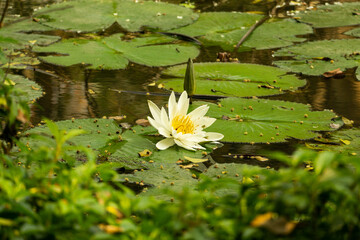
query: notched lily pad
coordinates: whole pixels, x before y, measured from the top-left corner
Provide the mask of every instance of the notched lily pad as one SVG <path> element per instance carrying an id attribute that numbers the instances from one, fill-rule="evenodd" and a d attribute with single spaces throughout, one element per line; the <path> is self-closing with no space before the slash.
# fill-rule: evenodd
<path id="1" fill-rule="evenodd" d="M 0 47 L 4 50 L 8 50 L 21 49 L 26 46 L 43 45 L 48 45 L 59 40 L 61 37 L 42 34 L 38 33 L 53 30 L 53 29 L 27 19 L 28 20 L 23 20 L 18 22 L 10 23 L 6 26 L 0 29 Z"/>
<path id="2" fill-rule="evenodd" d="M 308 148 L 319 150 L 329 151 L 333 151 L 342 153 L 354 156 L 360 156 L 360 128 L 353 128 L 351 129 L 346 129 L 335 132 L 328 136 L 323 138 L 317 139 L 317 142 L 309 143 L 306 144 Z"/>
<path id="3" fill-rule="evenodd" d="M 275 56 L 286 57 L 293 57 L 293 60 L 289 60 L 275 61 L 274 63 L 278 66 L 288 71 L 301 73 L 309 75 L 322 75 L 323 73 L 332 71 L 338 68 L 342 70 L 359 66 L 360 56 L 360 39 L 346 39 L 342 40 L 328 40 L 309 42 L 281 49 L 275 52 Z"/>
<path id="4" fill-rule="evenodd" d="M 115 162 L 119 162 L 124 164 L 125 167 L 128 162 L 130 170 L 134 164 L 151 161 L 160 162 L 175 162 L 186 157 L 197 158 L 202 158 L 207 154 L 211 152 L 216 145 L 210 144 L 203 144 L 207 149 L 203 151 L 191 151 L 175 146 L 163 151 L 157 150 L 155 144 L 162 138 L 155 136 L 156 130 L 151 127 L 145 127 L 137 126 L 123 132 L 121 127 L 114 120 L 108 119 L 76 119 L 56 122 L 59 128 L 66 131 L 73 129 L 83 129 L 86 133 L 73 138 L 67 143 L 75 146 L 80 145 L 93 149 L 97 153 L 98 161 L 102 163 Z M 26 132 L 30 134 L 37 134 L 50 136 L 50 130 L 45 126 L 39 126 Z M 29 142 L 29 147 L 33 148 L 40 144 L 36 139 L 23 139 Z M 147 149 L 151 154 L 144 156 L 138 154 Z M 75 155 L 78 160 L 87 160 L 79 155 Z M 55 140 L 49 139 L 49 143 Z"/>
<path id="5" fill-rule="evenodd" d="M 316 10 L 313 10 L 300 13 L 294 16 L 302 22 L 310 24 L 315 28 L 334 27 L 353 25 L 359 24 L 360 20 L 360 2 L 354 2 L 352 3 L 340 3 L 332 5 L 327 5 L 317 6 Z"/>
<path id="6" fill-rule="evenodd" d="M 7 75 L 8 83 L 14 85 L 14 88 L 21 91 L 24 95 L 22 97 L 25 101 L 32 102 L 42 96 L 43 92 L 41 86 L 40 86 L 36 83 L 22 76 L 18 75 L 9 74 Z"/>
<path id="7" fill-rule="evenodd" d="M 181 6 L 167 3 L 148 1 L 120 0 L 78 0 L 76 1 L 70 1 L 52 5 L 37 12 L 35 16 L 42 24 L 58 29 L 74 31 L 95 32 L 103 30 L 111 26 L 112 24 L 117 23 L 123 28 L 129 31 L 139 31 L 144 26 L 157 29 L 166 30 L 187 25 L 197 19 L 198 15 L 191 10 Z"/>
<path id="8" fill-rule="evenodd" d="M 241 13 L 215 12 L 202 13 L 196 22 L 188 26 L 179 29 L 171 30 L 174 32 L 196 37 L 206 45 L 218 45 L 228 51 L 232 51 L 242 37 L 251 27 L 253 25 L 264 16 L 255 14 Z M 268 49 L 282 47 L 291 45 L 295 42 L 302 42 L 306 39 L 294 37 L 297 35 L 312 33 L 312 28 L 308 25 L 299 23 L 290 19 L 284 19 L 265 23 L 258 27 L 243 44 L 239 51 L 244 51 L 252 49 L 250 48 L 263 49 Z"/>
<path id="9" fill-rule="evenodd" d="M 292 75 L 286 75 L 286 72 L 278 68 L 268 66 L 252 64 L 226 63 L 194 63 L 194 69 L 196 81 L 196 89 L 195 94 L 200 95 L 225 96 L 247 97 L 252 96 L 264 96 L 282 94 L 284 90 L 295 90 L 300 87 L 304 86 L 306 82 Z M 179 92 L 183 92 L 183 84 L 186 68 L 186 64 L 169 68 L 163 72 L 163 77 L 159 82 L 167 89 Z"/>
<path id="10" fill-rule="evenodd" d="M 152 35 L 146 37 L 133 39 L 129 41 L 121 40 L 122 34 L 117 34 L 110 37 L 89 40 L 85 39 L 68 39 L 54 44 L 47 47 L 38 47 L 33 50 L 37 52 L 57 53 L 62 55 L 40 57 L 41 60 L 50 63 L 63 66 L 69 66 L 79 64 L 89 65 L 88 68 L 97 69 L 124 69 L 128 65 L 129 61 L 149 66 L 164 66 L 176 64 L 184 62 L 189 58 L 194 58 L 199 54 L 199 50 L 191 44 L 187 43 L 182 43 L 172 44 L 173 39 L 167 37 Z"/>
<path id="11" fill-rule="evenodd" d="M 333 121 L 332 120 L 336 115 L 330 111 L 310 111 L 310 107 L 306 105 L 297 103 L 273 100 L 255 99 L 229 98 L 220 100 L 219 105 L 207 103 L 210 107 L 207 115 L 218 120 L 206 130 L 224 134 L 222 141 L 229 142 L 254 143 L 267 143 L 284 142 L 288 139 L 293 138 L 303 140 L 314 138 L 318 135 L 314 131 L 333 131 L 330 125 Z M 195 102 L 192 107 L 195 107 L 204 104 L 204 102 Z M 343 122 L 337 122 L 342 126 Z"/>

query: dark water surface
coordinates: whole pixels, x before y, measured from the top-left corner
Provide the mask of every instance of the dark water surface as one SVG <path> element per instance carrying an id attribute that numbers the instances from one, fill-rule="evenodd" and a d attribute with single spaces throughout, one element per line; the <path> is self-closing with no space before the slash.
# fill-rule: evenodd
<path id="1" fill-rule="evenodd" d="M 38 122 L 44 117 L 54 120 L 61 120 L 73 118 L 82 118 L 126 115 L 128 123 L 133 123 L 136 119 L 145 118 L 149 113 L 147 102 L 148 98 L 159 105 L 165 105 L 169 97 L 161 96 L 150 96 L 124 93 L 120 93 L 115 90 L 162 92 L 161 90 L 147 85 L 155 80 L 161 73 L 161 68 L 153 68 L 132 64 L 125 70 L 111 71 L 90 71 L 77 66 L 66 68 L 46 64 L 42 64 L 39 69 L 52 71 L 54 75 L 45 74 L 37 71 L 25 70 L 19 72 L 40 84 L 46 93 L 43 97 L 38 100 L 38 105 L 32 108 L 32 119 L 34 123 Z M 335 113 L 355 121 L 355 125 L 360 125 L 360 81 L 356 80 L 353 68 L 346 72 L 345 77 L 341 79 L 317 77 L 301 76 L 308 84 L 301 90 L 270 98 L 310 104 L 314 110 L 333 109 Z M 234 144 L 227 144 L 214 152 L 213 157 L 219 162 L 228 162 L 232 161 L 250 163 L 245 159 L 235 159 L 223 156 L 229 153 L 246 154 L 256 154 L 262 151 L 277 150 L 289 153 L 295 149 L 298 142 L 292 141 L 285 144 L 258 145 Z M 227 0 L 210 1 L 206 0 L 193 0 L 198 10 L 205 11 L 266 11 L 273 6 L 269 4 L 256 5 L 250 3 L 253 1 Z M 239 58 L 240 62 L 270 65 L 277 59 L 272 57 L 272 52 L 277 49 L 267 50 L 242 52 L 231 56 Z M 352 37 L 341 34 L 355 27 L 340 27 L 332 28 L 314 29 L 314 33 L 304 36 L 310 41 L 326 39 L 337 39 L 352 38 Z M 55 0 L 49 1 L 32 0 L 28 1 L 18 1 L 14 0 L 11 13 L 25 16 L 29 15 L 34 7 L 43 6 L 47 3 L 60 2 Z M 194 62 L 215 62 L 217 53 L 223 51 L 219 48 L 212 47 L 201 50 L 201 55 Z M 185 1 L 173 0 L 167 2 L 180 3 Z M 88 94 L 89 89 L 93 90 L 96 94 Z M 1 0 L 2 7 L 5 1 Z M 334 1 L 321 1 L 331 3 Z"/>

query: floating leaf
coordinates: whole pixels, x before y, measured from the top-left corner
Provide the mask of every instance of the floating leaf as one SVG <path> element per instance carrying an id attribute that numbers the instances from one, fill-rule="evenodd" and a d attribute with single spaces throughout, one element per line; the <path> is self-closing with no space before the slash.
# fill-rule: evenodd
<path id="1" fill-rule="evenodd" d="M 355 2 L 351 3 L 340 3 L 332 5 L 327 5 L 317 6 L 316 10 L 301 12 L 294 16 L 302 22 L 310 24 L 315 28 L 334 27 L 353 25 L 357 25 L 360 21 L 360 16 L 355 13 L 359 12 L 360 4 L 359 2 Z"/>
<path id="2" fill-rule="evenodd" d="M 301 140 L 315 138 L 318 135 L 313 131 L 334 131 L 330 126 L 335 115 L 330 111 L 310 111 L 310 107 L 306 105 L 297 103 L 273 100 L 255 99 L 229 98 L 220 100 L 220 105 L 209 103 L 210 108 L 207 115 L 218 120 L 206 130 L 212 132 L 219 132 L 225 135 L 222 141 L 229 142 L 256 143 L 262 143 L 283 142 L 290 138 L 303 139 Z M 205 102 L 195 102 L 192 107 L 203 105 Z"/>
<path id="3" fill-rule="evenodd" d="M 126 67 L 129 61 L 149 66 L 166 66 L 186 62 L 188 58 L 194 58 L 199 54 L 199 50 L 193 45 L 187 43 L 171 44 L 172 38 L 151 35 L 150 37 L 136 38 L 129 41 L 122 41 L 122 34 L 117 34 L 110 37 L 92 40 L 78 39 L 68 39 L 47 47 L 37 47 L 33 51 L 63 54 L 62 56 L 52 56 L 40 57 L 43 61 L 57 65 L 68 66 L 76 64 L 90 64 L 89 68 L 96 69 L 122 69 Z"/>
<path id="4" fill-rule="evenodd" d="M 144 169 L 136 171 L 132 174 L 122 174 L 118 176 L 118 181 L 123 182 L 128 182 L 135 183 L 141 186 L 148 186 L 148 189 L 143 190 L 142 195 L 151 195 L 155 196 L 159 198 L 166 198 L 170 201 L 170 197 L 164 193 L 164 189 L 170 189 L 175 191 L 179 191 L 186 187 L 192 189 L 198 184 L 198 180 L 192 177 L 192 174 L 189 170 L 183 169 L 180 166 L 173 163 L 147 163 Z"/>
<path id="5" fill-rule="evenodd" d="M 344 34 L 356 37 L 360 37 L 360 28 L 355 28 L 351 30 L 344 33 Z"/>
<path id="6" fill-rule="evenodd" d="M 201 36 L 200 40 L 204 42 L 207 45 L 219 45 L 224 49 L 228 51 L 233 51 L 234 47 L 248 30 L 254 24 L 263 17 L 262 15 L 242 13 L 214 12 L 202 13 L 199 18 L 194 24 L 179 29 L 171 30 L 174 32 L 191 36 L 197 37 Z M 306 40 L 303 38 L 297 38 L 294 36 L 303 34 L 312 33 L 312 28 L 305 24 L 301 24 L 289 19 L 282 20 L 264 23 L 255 30 L 242 45 L 243 47 L 239 49 L 240 51 L 249 50 L 249 48 L 264 49 L 276 48 L 291 45 L 295 42 L 300 42 Z"/>
<path id="7" fill-rule="evenodd" d="M 8 25 L 0 29 L 0 47 L 4 50 L 8 50 L 21 49 L 26 46 L 41 45 L 48 45 L 59 40 L 61 37 L 34 33 L 32 32 L 45 31 L 53 30 L 50 28 L 34 22 L 30 20 L 24 20 L 15 23 L 11 23 Z"/>
<path id="8" fill-rule="evenodd" d="M 331 134 L 329 137 L 320 139 L 322 141 L 315 143 L 308 143 L 307 145 L 309 148 L 327 151 L 334 151 L 346 154 L 353 155 L 360 155 L 360 129 L 358 128 L 353 128 L 351 129 L 340 130 Z"/>
<path id="9" fill-rule="evenodd" d="M 122 129 L 114 120 L 108 119 L 76 119 L 56 122 L 59 128 L 66 131 L 73 129 L 83 129 L 86 133 L 73 138 L 67 143 L 73 145 L 81 145 L 92 149 L 96 151 L 100 162 L 119 162 L 124 164 L 124 168 L 128 163 L 130 168 L 134 165 L 144 161 L 167 162 L 172 162 L 174 163 L 180 159 L 184 160 L 186 156 L 193 158 L 202 158 L 202 151 L 191 151 L 175 146 L 163 151 L 158 150 L 155 145 L 160 138 L 153 136 L 156 132 L 154 128 L 137 126 L 122 133 Z M 26 132 L 30 134 L 37 134 L 50 136 L 50 131 L 47 126 L 39 126 Z M 29 145 L 32 149 L 40 143 L 32 139 L 28 139 Z M 203 152 L 210 153 L 215 145 L 211 144 L 204 144 L 207 149 Z M 139 156 L 139 153 L 145 150 L 153 154 Z M 84 160 L 82 156 L 77 156 L 77 159 Z M 51 146 L 52 139 L 49 139 L 49 146 Z"/>
<path id="10" fill-rule="evenodd" d="M 329 40 L 309 42 L 281 49 L 276 52 L 274 56 L 284 56 L 288 57 L 291 56 L 295 60 L 275 61 L 276 65 L 288 71 L 299 72 L 309 75 L 320 75 L 338 68 L 342 70 L 359 66 L 360 53 L 360 39 L 346 39 L 342 40 Z"/>
<path id="11" fill-rule="evenodd" d="M 166 30 L 187 25 L 193 22 L 199 16 L 190 10 L 182 6 L 160 2 L 124 0 L 79 0 L 77 1 L 70 1 L 52 5 L 37 12 L 36 17 L 41 23 L 54 28 L 73 31 L 78 31 L 93 32 L 100 31 L 109 27 L 116 22 L 123 28 L 129 31 L 139 31 L 144 26 L 157 29 Z"/>
<path id="12" fill-rule="evenodd" d="M 196 77 L 196 84 L 197 86 L 195 94 L 200 95 L 229 96 L 245 97 L 246 96 L 262 96 L 282 94 L 282 90 L 294 90 L 306 84 L 306 82 L 292 75 L 286 75 L 286 72 L 278 68 L 268 66 L 252 64 L 226 63 L 198 63 L 194 65 L 194 70 Z M 164 77 L 161 81 L 165 88 L 179 92 L 183 92 L 183 79 L 185 74 L 186 64 L 169 68 L 163 72 L 166 77 L 170 76 L 170 79 Z"/>
<path id="13" fill-rule="evenodd" d="M 35 100 L 40 97 L 42 96 L 42 88 L 36 83 L 22 76 L 18 75 L 9 74 L 8 73 L 7 78 L 12 81 L 15 85 L 14 84 L 15 89 L 19 90 L 24 93 L 23 98 L 25 100 L 29 102 Z"/>

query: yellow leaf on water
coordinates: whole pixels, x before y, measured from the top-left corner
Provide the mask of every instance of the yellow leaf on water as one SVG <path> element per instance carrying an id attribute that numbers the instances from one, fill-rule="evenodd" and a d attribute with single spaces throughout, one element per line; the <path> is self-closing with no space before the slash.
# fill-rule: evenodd
<path id="1" fill-rule="evenodd" d="M 37 88 L 33 86 L 30 87 L 34 90 L 40 90 L 40 88 Z"/>
<path id="2" fill-rule="evenodd" d="M 96 92 L 91 89 L 90 89 L 87 91 L 91 94 L 96 94 L 94 93 Z"/>
<path id="3" fill-rule="evenodd" d="M 146 149 L 145 150 L 138 152 L 139 157 L 147 157 L 151 155 L 152 153 L 150 150 Z"/>
<path id="4" fill-rule="evenodd" d="M 208 161 L 210 159 L 204 158 L 206 159 L 193 158 L 185 156 L 184 157 L 185 159 L 191 162 L 195 163 L 199 163 Z"/>
<path id="5" fill-rule="evenodd" d="M 340 140 L 343 144 L 348 145 L 352 142 L 348 140 L 346 140 L 340 139 Z"/>

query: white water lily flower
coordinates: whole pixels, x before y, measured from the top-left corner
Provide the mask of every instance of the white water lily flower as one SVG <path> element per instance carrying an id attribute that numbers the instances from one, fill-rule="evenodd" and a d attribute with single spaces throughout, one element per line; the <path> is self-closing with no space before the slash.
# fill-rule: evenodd
<path id="1" fill-rule="evenodd" d="M 166 138 L 158 142 L 156 146 L 159 150 L 164 150 L 176 144 L 179 146 L 189 150 L 206 149 L 198 144 L 202 142 L 221 140 L 224 136 L 222 134 L 213 132 L 202 131 L 214 123 L 216 119 L 205 116 L 210 106 L 204 105 L 197 108 L 188 114 L 187 113 L 189 106 L 189 100 L 186 90 L 180 96 L 178 103 L 176 101 L 174 92 L 171 93 L 168 104 L 168 114 L 163 106 L 160 110 L 151 100 L 147 101 L 153 118 L 148 117 L 150 124 L 158 130 L 158 132 Z"/>

